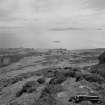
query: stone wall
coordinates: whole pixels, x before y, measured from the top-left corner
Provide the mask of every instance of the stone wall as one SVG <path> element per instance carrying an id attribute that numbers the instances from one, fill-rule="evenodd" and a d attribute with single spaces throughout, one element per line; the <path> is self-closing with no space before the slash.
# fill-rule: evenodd
<path id="1" fill-rule="evenodd" d="M 22 57 L 22 55 L 5 55 L 7 56 L 3 55 L 5 56 L 0 56 L 0 67 L 3 67 L 15 62 L 19 61 Z"/>

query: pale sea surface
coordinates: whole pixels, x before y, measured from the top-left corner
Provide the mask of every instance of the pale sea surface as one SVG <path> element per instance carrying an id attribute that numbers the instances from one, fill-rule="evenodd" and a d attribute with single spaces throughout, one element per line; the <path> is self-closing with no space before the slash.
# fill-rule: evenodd
<path id="1" fill-rule="evenodd" d="M 32 27 L 25 27 L 21 28 L 17 27 L 13 27 L 9 28 L 1 28 L 0 31 L 0 48 L 17 47 L 25 47 L 42 48 L 64 48 L 71 49 L 94 48 L 104 47 L 105 45 L 105 30 L 72 30 L 49 30 L 48 28 Z M 54 41 L 59 41 L 59 43 L 55 43 Z"/>

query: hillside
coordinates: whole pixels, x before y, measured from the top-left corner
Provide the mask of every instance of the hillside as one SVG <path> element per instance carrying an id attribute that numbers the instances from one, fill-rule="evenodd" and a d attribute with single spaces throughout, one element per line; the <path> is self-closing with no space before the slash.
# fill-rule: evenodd
<path id="1" fill-rule="evenodd" d="M 100 105 L 105 105 L 104 101 L 105 91 L 105 80 L 104 76 L 95 72 L 101 69 L 103 73 L 105 65 L 104 64 L 100 65 L 99 66 L 98 56 L 105 51 L 105 49 L 94 49 L 80 50 L 76 50 L 56 49 L 36 49 L 24 48 L 20 48 L 18 49 L 0 49 L 0 105 L 97 105 L 97 103 L 94 104 L 89 101 L 84 101 L 77 104 L 68 101 L 70 97 L 71 97 L 78 94 L 94 94 L 102 98 L 103 100 L 102 104 Z"/>

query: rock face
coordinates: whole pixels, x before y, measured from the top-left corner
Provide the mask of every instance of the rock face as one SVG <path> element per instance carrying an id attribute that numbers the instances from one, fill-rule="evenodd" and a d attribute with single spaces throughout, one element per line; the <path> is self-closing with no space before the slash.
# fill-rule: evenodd
<path id="1" fill-rule="evenodd" d="M 105 52 L 103 52 L 98 58 L 99 60 L 99 64 L 105 64 Z"/>

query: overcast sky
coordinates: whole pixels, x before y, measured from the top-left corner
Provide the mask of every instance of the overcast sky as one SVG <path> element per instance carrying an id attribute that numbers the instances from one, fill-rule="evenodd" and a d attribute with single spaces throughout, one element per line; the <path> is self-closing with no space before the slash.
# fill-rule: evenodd
<path id="1" fill-rule="evenodd" d="M 9 47 L 24 47 L 45 48 L 55 48 L 59 47 L 71 49 L 93 48 L 105 47 L 105 0 L 0 0 L 0 47 L 6 48 Z"/>

